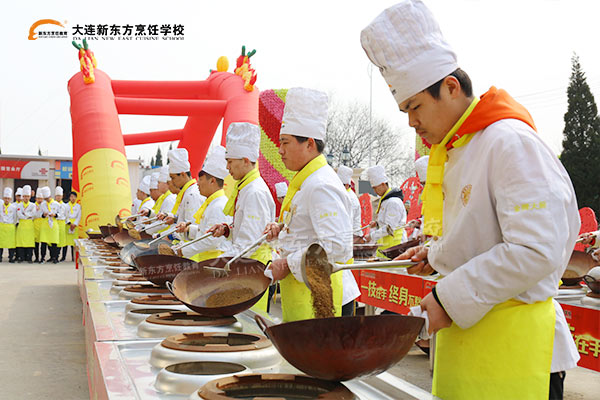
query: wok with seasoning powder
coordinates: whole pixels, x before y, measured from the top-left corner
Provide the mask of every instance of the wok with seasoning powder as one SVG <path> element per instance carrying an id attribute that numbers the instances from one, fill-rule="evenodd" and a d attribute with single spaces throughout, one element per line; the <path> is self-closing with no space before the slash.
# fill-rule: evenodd
<path id="1" fill-rule="evenodd" d="M 120 231 L 118 227 L 117 226 L 107 225 L 100 225 L 99 228 L 103 237 L 108 237 L 119 232 Z"/>
<path id="2" fill-rule="evenodd" d="M 221 257 L 215 259 L 205 260 L 190 268 L 184 270 L 178 274 L 172 283 L 166 282 L 167 287 L 177 299 L 194 311 L 200 314 L 210 316 L 232 316 L 248 309 L 258 302 L 272 281 L 264 275 L 265 265 L 258 261 L 250 259 L 242 258 L 232 264 L 228 274 L 219 272 L 231 258 Z M 206 269 L 207 265 L 216 269 Z"/>
<path id="3" fill-rule="evenodd" d="M 133 258 L 133 262 L 145 279 L 159 286 L 165 286 L 166 281 L 172 281 L 180 272 L 197 264 L 195 261 L 185 258 L 175 256 L 156 254 L 147 254 L 143 253 L 143 254 Z"/>
<path id="4" fill-rule="evenodd" d="M 136 241 L 132 241 L 125 245 L 120 251 L 119 256 L 122 262 L 128 265 L 135 266 L 134 261 L 135 258 L 142 255 L 154 255 L 158 254 L 158 244 L 151 246 L 143 247 L 136 245 L 139 243 L 147 244 L 151 239 L 145 239 L 147 240 Z"/>
<path id="5" fill-rule="evenodd" d="M 303 320 L 268 326 L 266 321 L 256 314 L 255 321 L 286 360 L 295 367 L 310 376 L 332 381 L 343 381 L 362 376 L 381 373 L 400 361 L 408 352 L 413 345 L 425 321 L 424 318 L 400 315 L 385 315 L 325 318 Z"/>
<path id="6" fill-rule="evenodd" d="M 589 253 L 573 250 L 571 257 L 564 273 L 561 279 L 564 285 L 571 286 L 578 285 L 583 280 L 583 276 L 587 274 L 592 268 L 598 264 Z"/>

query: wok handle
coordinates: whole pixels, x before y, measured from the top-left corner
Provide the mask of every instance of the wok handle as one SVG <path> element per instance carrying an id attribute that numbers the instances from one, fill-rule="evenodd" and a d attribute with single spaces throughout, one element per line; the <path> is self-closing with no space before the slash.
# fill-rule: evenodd
<path id="1" fill-rule="evenodd" d="M 267 330 L 269 327 L 267 321 L 261 316 L 257 314 L 255 314 L 254 317 L 256 323 L 263 333 L 268 336 Z"/>
<path id="2" fill-rule="evenodd" d="M 586 275 L 583 276 L 583 279 L 586 283 L 591 284 L 597 281 L 594 277 L 591 276 L 586 274 Z"/>
<path id="3" fill-rule="evenodd" d="M 166 281 L 165 284 L 166 287 L 173 296 L 176 297 L 174 293 L 174 290 L 171 282 L 170 281 Z"/>
<path id="4" fill-rule="evenodd" d="M 382 268 L 387 268 L 410 267 L 418 264 L 420 262 L 416 262 L 409 260 L 397 260 L 393 261 L 369 262 L 366 263 L 345 265 L 343 264 L 336 264 L 333 270 L 335 272 L 346 269 L 353 270 L 375 269 Z"/>

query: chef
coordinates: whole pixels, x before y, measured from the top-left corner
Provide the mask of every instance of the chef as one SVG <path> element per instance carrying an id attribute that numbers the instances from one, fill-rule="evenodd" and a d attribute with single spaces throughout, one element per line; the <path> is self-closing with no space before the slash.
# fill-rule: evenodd
<path id="1" fill-rule="evenodd" d="M 151 175 L 147 175 L 143 177 L 143 178 L 138 187 L 137 194 L 136 192 L 137 197 L 140 202 L 137 213 L 143 213 L 148 214 L 154 205 L 154 201 L 150 195 L 151 190 L 150 188 L 152 179 Z M 148 219 L 144 216 L 139 216 L 136 219 L 136 223 Z M 144 228 L 141 224 L 136 226 L 136 230 L 140 230 Z"/>
<path id="2" fill-rule="evenodd" d="M 224 208 L 228 200 L 223 190 L 224 180 L 228 173 L 224 146 L 215 146 L 207 156 L 203 166 L 198 175 L 197 184 L 201 195 L 207 198 L 196 213 L 194 223 L 188 226 L 184 222 L 178 223 L 178 233 L 184 235 L 184 239 L 188 241 L 203 235 L 213 226 L 219 224 L 231 224 L 233 220 L 232 216 L 224 214 Z M 209 237 L 181 249 L 183 256 L 198 262 L 219 257 L 227 247 L 228 241 L 222 236 L 217 238 Z"/>
<path id="3" fill-rule="evenodd" d="M 430 331 L 437 332 L 433 385 L 433 394 L 444 399 L 561 399 L 564 371 L 575 366 L 579 358 L 561 308 L 551 298 L 558 293 L 559 280 L 566 267 L 580 227 L 576 198 L 568 175 L 554 153 L 541 139 L 527 110 L 503 91 L 493 87 L 480 98 L 473 96 L 470 78 L 458 66 L 455 54 L 443 37 L 430 11 L 420 1 L 406 0 L 381 13 L 361 34 L 362 45 L 371 61 L 379 67 L 401 111 L 407 113 L 409 124 L 423 138 L 432 144 L 423 199 L 424 233 L 434 237 L 429 248 L 413 248 L 398 258 L 422 262 L 408 270 L 413 273 L 430 274 L 435 268 L 443 277 L 421 303 L 421 308 L 428 313 Z"/>
<path id="4" fill-rule="evenodd" d="M 239 123 L 231 123 L 228 128 L 226 138 L 226 152 L 227 168 L 230 174 L 236 182 L 233 191 L 224 208 L 224 214 L 233 217 L 233 230 L 225 223 L 216 224 L 208 230 L 214 233 L 215 237 L 226 236 L 231 247 L 225 252 L 223 256 L 235 256 L 263 235 L 264 226 L 275 220 L 275 203 L 268 187 L 260 175 L 256 164 L 259 155 L 260 139 L 260 128 L 254 124 L 241 122 Z M 266 265 L 272 258 L 272 250 L 268 244 L 264 243 L 253 252 L 248 253 L 245 257 L 255 259 Z M 253 309 L 266 311 L 268 302 L 268 296 L 266 293 Z"/>
<path id="5" fill-rule="evenodd" d="M 188 151 L 184 148 L 176 148 L 168 152 L 169 166 L 169 173 L 171 182 L 179 191 L 176 197 L 175 202 L 171 210 L 167 213 L 162 212 L 158 215 L 158 219 L 163 220 L 166 226 L 181 222 L 190 223 L 195 221 L 194 215 L 203 203 L 205 199 L 200 193 L 197 185 L 197 181 L 191 177 L 190 166 L 188 155 Z"/>
<path id="6" fill-rule="evenodd" d="M 3 202 L 2 212 L 0 215 L 0 262 L 1 262 L 4 249 L 8 249 L 9 257 L 8 255 L 9 263 L 14 263 L 16 258 L 15 244 L 16 242 L 17 205 L 12 203 L 12 188 L 6 187 L 3 192 Z"/>
<path id="7" fill-rule="evenodd" d="M 157 190 L 159 195 L 155 202 L 155 204 L 148 214 L 148 218 L 152 218 L 162 213 L 166 215 L 168 213 L 173 209 L 177 196 L 170 191 L 169 186 L 170 177 L 169 174 L 169 165 L 160 168 L 157 177 L 157 184 L 158 188 Z M 157 233 L 165 228 L 164 224 L 152 228 L 146 229 L 146 233 L 152 234 Z"/>
<path id="8" fill-rule="evenodd" d="M 67 214 L 66 217 L 66 245 L 63 249 L 61 261 L 64 261 L 66 257 L 66 249 L 71 246 L 71 261 L 74 261 L 74 249 L 75 241 L 78 237 L 77 229 L 81 218 L 81 206 L 77 202 L 77 192 L 72 191 L 69 196 L 69 202 L 65 206 Z"/>
<path id="9" fill-rule="evenodd" d="M 328 100 L 326 93 L 306 88 L 291 88 L 287 93 L 280 135 L 280 148 L 279 153 L 286 168 L 297 172 L 291 181 L 283 204 L 279 221 L 288 223 L 287 229 L 282 230 L 280 225 L 272 223 L 265 228 L 269 241 L 278 238 L 278 244 L 280 257 L 270 265 L 274 281 L 279 279 L 282 303 L 283 320 L 287 322 L 315 317 L 313 310 L 311 293 L 303 281 L 301 270 L 302 256 L 310 244 L 317 242 L 326 250 L 330 263 L 345 263 L 352 258 L 352 225 L 349 211 L 351 208 L 347 193 L 336 173 L 328 164 L 323 154 L 327 122 Z M 334 315 L 340 317 L 343 297 L 343 274 L 339 272 L 331 275 L 331 284 L 333 293 Z"/>
<path id="10" fill-rule="evenodd" d="M 281 206 L 281 204 L 282 204 L 286 194 L 287 194 L 288 186 L 286 182 L 279 182 L 275 184 L 275 188 L 277 200 Z"/>
<path id="11" fill-rule="evenodd" d="M 425 186 L 427 169 L 429 159 L 429 155 L 418 157 L 418 159 L 415 162 L 415 167 L 416 175 L 420 182 L 423 187 Z M 421 237 L 421 231 L 423 219 L 422 216 L 418 218 L 409 222 L 408 224 L 413 230 L 410 235 L 409 240 L 415 239 Z M 419 202 L 422 208 L 422 191 L 419 197 Z"/>
<path id="12" fill-rule="evenodd" d="M 34 204 L 30 202 L 31 188 L 29 185 L 25 185 L 22 189 L 22 202 L 17 204 L 17 213 L 18 223 L 16 235 L 17 258 L 18 262 L 25 262 L 32 263 L 32 254 L 34 246 L 34 234 L 33 219 L 35 215 L 36 208 Z"/>
<path id="13" fill-rule="evenodd" d="M 35 192 L 35 212 L 33 221 L 34 231 L 35 246 L 33 251 L 35 259 L 34 260 L 35 263 L 41 263 L 44 261 L 39 257 L 40 249 L 40 231 L 42 224 L 45 220 L 43 217 L 42 203 L 45 201 L 42 195 L 42 191 L 40 186 Z"/>
<path id="14" fill-rule="evenodd" d="M 59 233 L 59 240 L 57 246 L 57 261 L 61 251 L 65 254 L 64 250 L 66 246 L 66 220 L 67 212 L 66 205 L 63 201 L 63 194 L 64 192 L 62 187 L 58 186 L 55 189 L 55 200 L 58 204 L 58 211 L 56 219 L 58 225 Z"/>
<path id="15" fill-rule="evenodd" d="M 375 213 L 375 220 L 371 223 L 370 228 L 377 228 L 367 235 L 367 241 L 373 240 L 382 246 L 377 251 L 378 257 L 385 258 L 381 251 L 399 244 L 406 239 L 404 229 L 406 222 L 406 210 L 404 206 L 402 190 L 390 188 L 385 170 L 383 166 L 377 165 L 367 169 L 367 174 L 371 185 L 376 194 L 380 197 Z"/>
<path id="16" fill-rule="evenodd" d="M 40 228 L 40 237 L 41 247 L 40 256 L 43 263 L 44 261 L 47 249 L 49 246 L 50 257 L 50 261 L 55 264 L 58 263 L 58 249 L 57 245 L 59 241 L 59 226 L 56 218 L 58 216 L 60 205 L 52 198 L 51 189 L 47 186 L 37 190 L 41 190 L 41 194 L 44 198 L 44 201 L 41 206 L 43 216 L 44 220 Z"/>
<path id="17" fill-rule="evenodd" d="M 19 187 L 15 192 L 15 203 L 19 204 L 22 203 L 23 188 Z"/>
<path id="18" fill-rule="evenodd" d="M 353 173 L 352 169 L 344 165 L 340 165 L 337 171 L 337 175 L 344 186 L 351 206 L 349 213 L 351 218 L 352 226 L 353 243 L 362 243 L 364 242 L 360 228 L 361 226 L 361 208 L 359 199 L 351 187 L 351 181 Z M 355 299 L 360 296 L 360 292 L 354 276 L 352 272 L 348 270 L 343 270 L 343 283 L 342 316 L 349 316 L 354 315 L 356 306 Z"/>

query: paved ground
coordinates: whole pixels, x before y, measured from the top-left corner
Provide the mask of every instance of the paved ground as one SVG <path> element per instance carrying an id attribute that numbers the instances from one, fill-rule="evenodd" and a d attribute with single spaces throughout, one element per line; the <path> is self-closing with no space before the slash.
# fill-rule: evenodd
<path id="1" fill-rule="evenodd" d="M 82 323 L 82 307 L 77 286 L 77 278 L 73 263 L 49 264 L 8 264 L 6 261 L 0 264 L 0 352 L 2 361 L 0 363 L 0 399 L 89 399 L 86 365 L 84 334 Z"/>
<path id="2" fill-rule="evenodd" d="M 81 304 L 76 283 L 76 274 L 73 263 L 49 264 L 10 264 L 0 262 L 0 285 L 2 289 L 0 299 L 0 399 L 89 399 L 85 360 L 84 332 L 81 322 Z M 428 357 L 415 347 L 398 365 L 389 371 L 426 390 L 432 388 Z M 583 368 L 578 368 L 567 373 L 565 400 L 597 399 L 600 392 L 600 374 Z"/>

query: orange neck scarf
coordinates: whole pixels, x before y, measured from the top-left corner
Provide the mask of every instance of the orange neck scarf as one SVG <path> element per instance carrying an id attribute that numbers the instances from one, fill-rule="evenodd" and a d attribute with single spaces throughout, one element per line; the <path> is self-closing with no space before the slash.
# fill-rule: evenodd
<path id="1" fill-rule="evenodd" d="M 470 141 L 474 134 L 484 129 L 495 122 L 505 119 L 517 119 L 529 125 L 532 129 L 536 130 L 532 117 L 526 109 L 512 98 L 506 91 L 492 87 L 489 91 L 482 95 L 480 99 L 474 101 L 440 143 L 432 146 L 428 166 L 426 184 L 422 194 L 424 223 L 424 234 L 434 236 L 442 236 L 443 206 L 443 197 L 442 188 L 445 163 L 447 159 L 447 152 L 453 148 L 464 146 Z"/>

